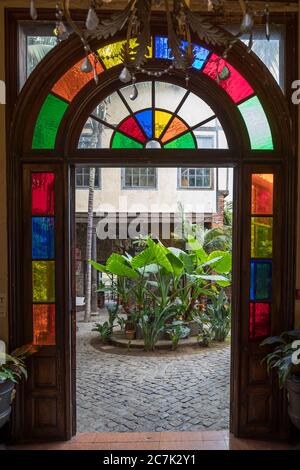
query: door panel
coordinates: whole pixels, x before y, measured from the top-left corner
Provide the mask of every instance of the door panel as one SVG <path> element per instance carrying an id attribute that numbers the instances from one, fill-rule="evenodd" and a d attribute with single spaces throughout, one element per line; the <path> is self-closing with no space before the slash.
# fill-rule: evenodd
<path id="1" fill-rule="evenodd" d="M 241 219 L 243 228 L 241 272 L 240 280 L 241 316 L 239 320 L 240 328 L 240 343 L 235 346 L 239 350 L 241 367 L 237 387 L 239 391 L 239 406 L 233 406 L 233 411 L 236 415 L 237 426 L 234 433 L 239 436 L 264 437 L 264 438 L 277 437 L 287 433 L 287 429 L 283 430 L 280 425 L 279 410 L 280 406 L 278 385 L 276 375 L 268 376 L 266 366 L 262 361 L 268 350 L 259 346 L 264 338 L 271 335 L 280 333 L 284 327 L 284 317 L 282 303 L 282 213 L 284 209 L 284 201 L 282 191 L 282 175 L 281 166 L 248 165 L 244 167 L 242 187 L 243 192 L 242 215 Z"/>
<path id="2" fill-rule="evenodd" d="M 62 168 L 58 165 L 23 165 L 23 196 L 22 200 L 23 226 L 23 251 L 24 255 L 23 274 L 24 343 L 32 342 L 39 347 L 38 353 L 33 356 L 30 361 L 29 376 L 24 388 L 24 430 L 22 434 L 24 439 L 38 439 L 42 438 L 61 439 L 67 439 L 71 433 L 66 426 L 68 419 L 70 399 L 66 395 L 68 389 L 69 373 L 69 366 L 66 360 L 68 356 L 68 332 L 65 326 L 68 311 L 65 307 L 66 292 L 64 287 L 66 270 L 65 266 L 64 227 L 64 180 Z"/>

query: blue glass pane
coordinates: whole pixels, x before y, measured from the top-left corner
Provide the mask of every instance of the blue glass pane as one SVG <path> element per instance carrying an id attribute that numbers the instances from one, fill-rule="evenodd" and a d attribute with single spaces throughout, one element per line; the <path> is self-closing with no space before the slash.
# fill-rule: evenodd
<path id="1" fill-rule="evenodd" d="M 32 259 L 54 259 L 54 217 L 32 217 Z"/>
<path id="2" fill-rule="evenodd" d="M 155 37 L 155 57 L 159 59 L 172 59 L 171 51 L 168 45 L 168 37 Z M 195 68 L 198 70 L 201 70 L 210 52 L 210 51 L 205 48 L 198 45 L 194 45 L 194 49 L 195 59 L 193 66 Z M 182 41 L 182 47 L 186 47 L 188 42 Z"/>
<path id="3" fill-rule="evenodd" d="M 250 299 L 252 301 L 270 301 L 272 296 L 272 261 L 252 260 L 251 263 L 251 276 Z"/>
<path id="4" fill-rule="evenodd" d="M 135 116 L 139 123 L 143 129 L 146 135 L 149 139 L 152 139 L 153 119 L 153 117 L 152 110 L 148 110 L 142 111 L 136 114 Z"/>

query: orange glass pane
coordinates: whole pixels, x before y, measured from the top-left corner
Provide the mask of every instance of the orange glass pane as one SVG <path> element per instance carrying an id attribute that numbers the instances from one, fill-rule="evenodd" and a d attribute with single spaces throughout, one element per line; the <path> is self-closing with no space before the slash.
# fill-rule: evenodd
<path id="1" fill-rule="evenodd" d="M 81 65 L 83 61 L 82 59 L 71 68 L 67 71 L 54 86 L 51 91 L 68 101 L 72 101 L 75 97 L 86 84 L 92 80 L 94 76 L 93 72 L 85 73 L 81 71 Z M 97 62 L 97 73 L 100 74 L 103 72 L 103 67 Z M 89 58 L 93 65 L 93 57 L 90 53 Z"/>
<path id="2" fill-rule="evenodd" d="M 171 139 L 185 132 L 188 128 L 181 120 L 176 117 L 172 120 L 172 121 L 165 134 L 162 138 L 162 143 L 165 143 Z"/>
<path id="3" fill-rule="evenodd" d="M 50 346 L 55 345 L 55 304 L 33 304 L 33 344 L 41 346 Z"/>
<path id="4" fill-rule="evenodd" d="M 274 174 L 252 174 L 252 215 L 273 215 L 273 200 Z"/>

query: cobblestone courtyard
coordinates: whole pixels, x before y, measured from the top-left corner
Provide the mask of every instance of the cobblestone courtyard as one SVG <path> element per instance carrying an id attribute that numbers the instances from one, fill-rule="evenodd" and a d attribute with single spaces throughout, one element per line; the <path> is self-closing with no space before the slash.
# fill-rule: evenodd
<path id="1" fill-rule="evenodd" d="M 121 355 L 97 350 L 90 343 L 91 336 L 97 337 L 97 333 L 91 333 L 91 324 L 86 325 L 81 323 L 77 335 L 77 418 L 78 432 L 143 431 L 181 431 L 221 430 L 229 428 L 229 404 L 230 350 L 229 346 L 213 350 L 202 350 L 193 354 L 180 353 L 173 355 L 143 356 L 143 352 L 136 356 Z"/>

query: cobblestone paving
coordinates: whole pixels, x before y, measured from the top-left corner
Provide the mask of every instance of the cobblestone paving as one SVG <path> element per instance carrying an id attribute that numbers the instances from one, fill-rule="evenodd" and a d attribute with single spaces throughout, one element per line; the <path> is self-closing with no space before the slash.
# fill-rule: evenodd
<path id="1" fill-rule="evenodd" d="M 90 343 L 91 335 L 91 325 L 81 324 L 77 337 L 77 420 L 78 432 L 165 431 L 182 431 L 221 430 L 229 427 L 229 388 L 230 366 L 230 347 L 215 350 L 206 350 L 195 354 L 161 355 L 156 357 L 119 355 L 96 350 Z"/>

